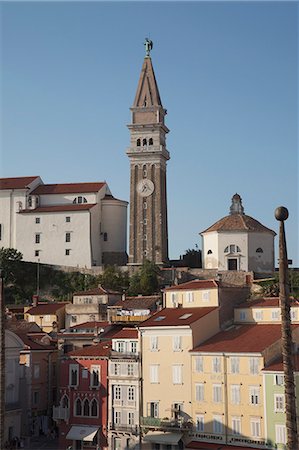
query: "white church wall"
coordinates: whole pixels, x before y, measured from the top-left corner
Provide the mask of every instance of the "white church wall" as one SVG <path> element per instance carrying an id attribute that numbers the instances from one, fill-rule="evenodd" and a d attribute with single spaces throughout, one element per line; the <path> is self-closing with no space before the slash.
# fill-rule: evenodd
<path id="1" fill-rule="evenodd" d="M 259 233 L 249 233 L 248 258 L 248 270 L 256 272 L 269 273 L 274 272 L 274 238 L 273 234 L 269 233 Z"/>
<path id="2" fill-rule="evenodd" d="M 235 231 L 230 232 L 222 232 L 218 234 L 219 265 L 219 270 L 228 270 L 228 258 L 237 258 L 238 262 L 238 270 L 248 271 L 248 236 L 247 232 L 243 232 Z M 224 251 L 226 247 L 231 245 L 235 245 L 240 248 L 240 252 L 236 252 L 235 254 L 225 253 Z"/>
<path id="3" fill-rule="evenodd" d="M 203 235 L 203 240 L 202 253 L 203 265 L 205 269 L 217 269 L 218 267 L 218 233 L 216 232 L 211 232 Z M 208 252 L 213 252 L 209 254 L 208 253 Z"/>
<path id="4" fill-rule="evenodd" d="M 127 240 L 127 202 L 122 201 L 113 199 L 114 200 L 105 199 L 102 203 L 102 232 L 107 234 L 107 241 L 104 240 L 104 233 L 103 236 L 103 252 L 126 252 Z"/>

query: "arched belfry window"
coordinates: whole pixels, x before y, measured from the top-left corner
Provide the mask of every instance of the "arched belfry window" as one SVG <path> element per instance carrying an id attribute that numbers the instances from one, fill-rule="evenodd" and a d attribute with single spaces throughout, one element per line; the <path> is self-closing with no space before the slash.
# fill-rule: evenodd
<path id="1" fill-rule="evenodd" d="M 207 253 L 209 255 L 213 253 L 212 250 L 208 250 Z"/>
<path id="2" fill-rule="evenodd" d="M 141 146 L 141 140 L 139 139 L 138 138 L 136 143 L 138 147 Z"/>
<path id="3" fill-rule="evenodd" d="M 143 146 L 146 146 L 147 144 L 147 140 L 145 137 L 142 142 Z"/>
<path id="4" fill-rule="evenodd" d="M 153 138 L 150 138 L 149 140 L 149 144 L 150 146 L 153 145 Z"/>
<path id="5" fill-rule="evenodd" d="M 259 248 L 256 249 L 256 253 L 263 253 L 263 249 L 259 247 Z"/>

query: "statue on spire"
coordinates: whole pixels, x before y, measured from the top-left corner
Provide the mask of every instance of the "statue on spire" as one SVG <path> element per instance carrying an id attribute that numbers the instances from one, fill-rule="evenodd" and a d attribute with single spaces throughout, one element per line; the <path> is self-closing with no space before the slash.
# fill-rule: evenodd
<path id="1" fill-rule="evenodd" d="M 145 38 L 144 46 L 145 46 L 146 57 L 150 57 L 150 51 L 151 51 L 153 47 L 153 43 L 149 38 Z"/>

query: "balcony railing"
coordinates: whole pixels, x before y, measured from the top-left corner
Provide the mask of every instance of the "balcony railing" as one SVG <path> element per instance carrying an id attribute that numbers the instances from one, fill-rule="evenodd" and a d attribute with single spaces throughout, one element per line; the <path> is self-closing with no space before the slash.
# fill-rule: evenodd
<path id="1" fill-rule="evenodd" d="M 122 406 L 123 407 L 136 408 L 136 400 L 128 400 L 112 399 L 113 406 L 116 407 Z"/>
<path id="2" fill-rule="evenodd" d="M 146 428 L 167 429 L 188 429 L 192 428 L 192 423 L 187 421 L 183 421 L 183 419 L 182 418 L 178 419 L 173 419 L 163 418 L 165 419 L 150 417 L 142 417 L 141 420 L 141 425 Z"/>
<path id="3" fill-rule="evenodd" d="M 113 358 L 117 358 L 121 359 L 126 358 L 137 360 L 139 359 L 139 352 L 133 352 L 125 351 L 121 352 L 116 350 L 111 350 L 111 352 L 110 356 Z"/>
<path id="4" fill-rule="evenodd" d="M 60 406 L 55 407 L 54 405 L 53 408 L 53 420 L 62 420 L 67 421 L 69 418 L 69 408 Z"/>
<path id="5" fill-rule="evenodd" d="M 109 425 L 110 430 L 120 431 L 127 432 L 137 435 L 139 434 L 139 429 L 138 425 L 120 424 L 110 423 L 110 427 Z"/>

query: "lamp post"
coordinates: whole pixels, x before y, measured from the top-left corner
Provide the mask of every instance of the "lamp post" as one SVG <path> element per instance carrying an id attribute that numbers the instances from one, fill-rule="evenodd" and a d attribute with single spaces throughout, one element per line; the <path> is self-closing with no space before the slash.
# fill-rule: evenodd
<path id="1" fill-rule="evenodd" d="M 287 450 L 293 450 L 298 448 L 298 442 L 296 416 L 296 399 L 294 377 L 293 358 L 292 360 L 293 347 L 291 326 L 290 307 L 289 289 L 288 266 L 287 251 L 285 234 L 284 221 L 287 220 L 289 214 L 287 209 L 284 207 L 278 207 L 275 211 L 275 218 L 280 222 L 279 237 L 279 282 L 281 317 L 282 339 L 282 351 L 284 376 L 285 398 L 286 421 L 287 443 Z"/>

